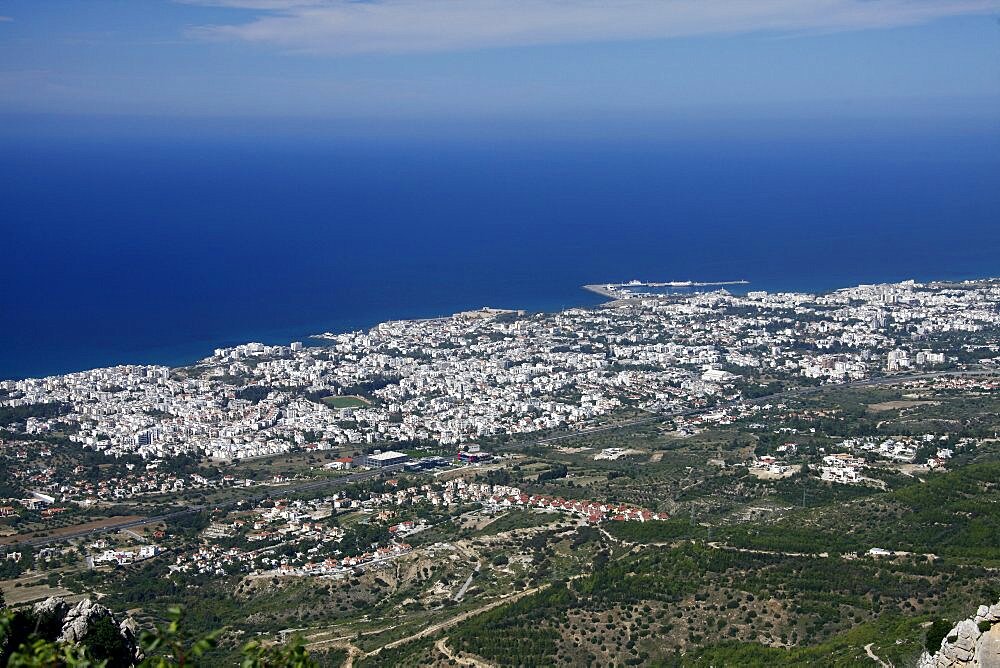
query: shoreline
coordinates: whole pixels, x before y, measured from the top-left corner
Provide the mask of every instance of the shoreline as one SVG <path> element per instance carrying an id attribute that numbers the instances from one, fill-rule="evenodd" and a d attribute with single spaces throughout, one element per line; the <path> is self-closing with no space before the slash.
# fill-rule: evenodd
<path id="1" fill-rule="evenodd" d="M 294 335 L 286 328 L 274 328 L 275 334 L 255 335 L 244 337 L 227 337 L 220 342 L 201 341 L 188 344 L 179 344 L 177 348 L 197 347 L 200 352 L 188 354 L 158 355 L 156 351 L 163 351 L 169 347 L 157 347 L 148 355 L 139 355 L 129 358 L 125 355 L 103 362 L 78 366 L 47 373 L 0 376 L 0 383 L 60 376 L 118 366 L 163 366 L 171 368 L 181 368 L 194 365 L 209 356 L 214 347 L 231 347 L 251 342 L 260 342 L 266 345 L 287 345 L 291 341 L 311 341 L 313 345 L 324 345 L 330 334 L 367 330 L 384 323 L 415 321 L 430 321 L 448 318 L 461 313 L 476 314 L 490 307 L 482 307 L 478 309 L 461 309 L 449 314 L 410 318 L 384 318 L 356 323 L 344 328 L 335 328 L 318 334 L 315 327 Z M 1000 281 L 1000 276 L 969 276 L 961 278 L 924 279 L 917 282 L 930 286 L 944 286 L 960 288 L 963 284 Z M 613 292 L 607 287 L 627 284 L 601 283 L 580 285 L 583 290 L 613 301 L 638 297 L 634 295 L 624 297 Z M 779 290 L 783 292 L 801 292 L 811 294 L 820 294 L 862 285 L 888 285 L 916 279 L 900 279 L 855 283 L 826 290 Z M 558 308 L 522 309 L 496 309 L 501 312 L 510 311 L 541 313 L 553 313 L 570 308 L 600 306 L 596 303 L 584 306 L 573 303 L 567 303 Z M 697 287 L 735 285 L 747 285 L 750 281 L 729 281 L 725 282 L 688 282 L 680 287 Z M 646 283 L 650 286 L 671 285 L 667 283 Z M 653 296 L 684 296 L 663 294 Z"/>
<path id="2" fill-rule="evenodd" d="M 619 299 L 614 293 L 607 289 L 607 284 L 587 284 L 582 286 L 583 289 L 600 295 L 612 299 Z"/>
<path id="3" fill-rule="evenodd" d="M 655 296 L 676 296 L 669 293 L 656 294 L 652 293 L 628 292 L 625 288 L 669 288 L 684 289 L 708 287 L 716 287 L 723 288 L 727 286 L 750 285 L 750 281 L 744 279 L 728 281 L 684 281 L 650 282 L 631 281 L 626 283 L 614 283 L 586 284 L 582 286 L 583 289 L 605 297 L 614 300 Z"/>

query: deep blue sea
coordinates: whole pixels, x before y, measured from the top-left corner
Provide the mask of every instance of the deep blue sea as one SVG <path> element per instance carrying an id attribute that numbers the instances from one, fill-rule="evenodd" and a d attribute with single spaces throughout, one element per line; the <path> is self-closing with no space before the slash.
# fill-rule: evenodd
<path id="1" fill-rule="evenodd" d="M 0 378 L 45 375 L 119 363 L 187 363 L 210 353 L 213 347 L 255 340 L 282 344 L 317 332 L 365 327 L 386 319 L 439 315 L 486 305 L 544 311 L 600 301 L 579 286 L 601 281 L 748 279 L 752 289 L 825 290 L 861 282 L 1000 275 L 1000 131 L 995 128 L 842 128 L 827 132 L 818 124 L 816 130 L 700 133 L 610 141 L 596 135 L 548 140 L 543 135 L 445 139 L 256 137 L 166 134 L 156 139 L 130 135 L 52 137 L 44 133 L 0 136 Z"/>

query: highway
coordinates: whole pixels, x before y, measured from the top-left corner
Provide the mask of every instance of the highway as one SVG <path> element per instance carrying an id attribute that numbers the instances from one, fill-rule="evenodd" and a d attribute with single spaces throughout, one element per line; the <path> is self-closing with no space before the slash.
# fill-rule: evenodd
<path id="1" fill-rule="evenodd" d="M 568 439 L 578 438 L 598 433 L 652 424 L 679 417 L 694 415 L 727 409 L 742 403 L 759 403 L 812 394 L 832 389 L 865 387 L 896 384 L 901 382 L 946 376 L 979 375 L 1000 375 L 1000 370 L 967 370 L 881 376 L 864 380 L 810 387 L 800 387 L 748 400 L 742 399 L 709 407 L 668 411 L 626 421 L 563 433 L 507 446 L 515 448 L 549 444 Z M 163 514 L 142 519 L 125 521 L 87 530 L 28 539 L 0 547 L 0 553 L 19 547 L 39 547 L 104 533 L 113 532 L 168 520 L 196 513 L 209 508 L 226 508 L 243 501 L 258 502 L 268 498 L 279 497 L 329 487 L 334 489 L 402 470 L 403 464 L 365 471 L 342 477 L 271 488 L 261 494 L 245 496 L 216 504 L 192 506 Z"/>

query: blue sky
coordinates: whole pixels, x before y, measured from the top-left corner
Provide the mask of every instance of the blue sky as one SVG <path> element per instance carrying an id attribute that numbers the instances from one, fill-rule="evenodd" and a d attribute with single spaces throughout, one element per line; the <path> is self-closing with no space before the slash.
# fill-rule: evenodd
<path id="1" fill-rule="evenodd" d="M 0 114 L 219 118 L 353 120 L 573 119 L 604 116 L 638 120 L 693 117 L 784 118 L 788 117 L 1000 119 L 1000 0 L 84 0 L 0 0 Z"/>

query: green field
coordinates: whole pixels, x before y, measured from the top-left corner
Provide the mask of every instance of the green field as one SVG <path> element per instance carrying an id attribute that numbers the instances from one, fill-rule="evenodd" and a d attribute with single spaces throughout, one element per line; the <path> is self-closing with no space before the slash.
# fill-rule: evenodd
<path id="1" fill-rule="evenodd" d="M 356 396 L 329 396 L 322 399 L 323 403 L 330 407 L 335 409 L 352 408 L 362 408 L 368 406 L 369 402 L 363 398 Z"/>

